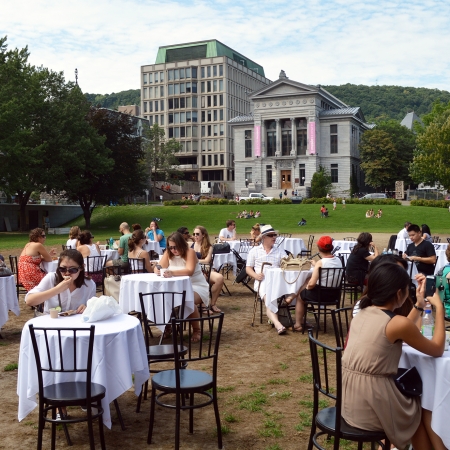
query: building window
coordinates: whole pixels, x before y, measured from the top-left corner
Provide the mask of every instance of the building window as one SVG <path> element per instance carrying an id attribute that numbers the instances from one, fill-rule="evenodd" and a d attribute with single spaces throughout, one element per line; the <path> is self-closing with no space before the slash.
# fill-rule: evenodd
<path id="1" fill-rule="evenodd" d="M 245 179 L 246 183 L 252 183 L 252 167 L 245 167 Z"/>
<path id="2" fill-rule="evenodd" d="M 338 164 L 331 164 L 331 179 L 332 183 L 338 183 Z"/>
<path id="3" fill-rule="evenodd" d="M 282 156 L 289 156 L 290 154 L 292 142 L 291 134 L 292 136 L 291 130 L 292 126 L 290 120 L 283 120 L 282 123 Z"/>
<path id="4" fill-rule="evenodd" d="M 214 156 L 214 165 L 217 166 L 218 164 L 218 156 L 216 153 Z"/>
<path id="5" fill-rule="evenodd" d="M 164 115 L 161 115 L 160 118 L 160 125 L 164 125 Z"/>
<path id="6" fill-rule="evenodd" d="M 299 176 L 300 186 L 304 186 L 305 182 L 306 175 L 305 164 L 300 164 L 299 167 Z"/>
<path id="7" fill-rule="evenodd" d="M 150 73 L 149 76 L 149 83 L 153 83 L 153 73 Z"/>
<path id="8" fill-rule="evenodd" d="M 330 125 L 330 153 L 338 153 L 338 134 L 337 125 Z"/>
<path id="9" fill-rule="evenodd" d="M 160 72 L 160 82 L 163 82 L 164 80 L 164 72 Z"/>
<path id="10" fill-rule="evenodd" d="M 275 156 L 276 148 L 276 122 L 274 121 L 268 121 L 266 127 L 267 125 L 267 155 L 268 157 Z"/>
<path id="11" fill-rule="evenodd" d="M 144 102 L 144 113 L 148 112 L 147 107 L 148 103 L 146 102 Z"/>
<path id="12" fill-rule="evenodd" d="M 266 187 L 272 187 L 272 165 L 266 165 Z"/>
<path id="13" fill-rule="evenodd" d="M 211 166 L 212 164 L 212 155 L 208 155 L 208 166 Z"/>
<path id="14" fill-rule="evenodd" d="M 223 76 L 223 65 L 219 65 L 219 76 Z"/>
<path id="15" fill-rule="evenodd" d="M 205 166 L 206 162 L 206 158 L 205 155 L 202 155 L 202 166 Z"/>
<path id="16" fill-rule="evenodd" d="M 303 118 L 298 119 L 297 132 L 297 155 L 306 155 L 307 145 L 307 120 Z"/>
<path id="17" fill-rule="evenodd" d="M 223 166 L 224 164 L 224 154 L 220 154 L 220 165 Z"/>
<path id="18" fill-rule="evenodd" d="M 147 74 L 143 74 L 143 84 L 147 84 L 148 80 L 147 82 Z"/>
<path id="19" fill-rule="evenodd" d="M 247 158 L 251 158 L 252 156 L 252 131 L 250 130 L 246 130 L 244 131 L 245 137 L 245 157 Z"/>

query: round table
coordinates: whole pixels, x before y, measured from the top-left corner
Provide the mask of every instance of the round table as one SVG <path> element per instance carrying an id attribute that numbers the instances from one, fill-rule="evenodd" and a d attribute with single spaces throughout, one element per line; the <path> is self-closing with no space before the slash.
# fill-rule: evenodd
<path id="1" fill-rule="evenodd" d="M 292 294 L 296 294 L 307 279 L 311 277 L 312 273 L 312 270 L 304 271 L 284 271 L 283 275 L 281 268 L 269 268 L 264 271 L 265 275 L 265 296 L 266 294 L 265 304 L 272 312 L 277 313 L 278 309 L 277 299 L 283 295 Z M 295 304 L 295 300 L 292 303 L 293 306 Z"/>
<path id="2" fill-rule="evenodd" d="M 21 315 L 18 302 L 16 286 L 15 279 L 14 275 L 4 277 L 0 277 L 0 329 L 7 322 L 8 318 L 8 312 L 11 311 L 17 316 Z"/>
<path id="3" fill-rule="evenodd" d="M 448 375 L 450 372 L 450 351 L 445 351 L 442 357 L 436 358 L 422 353 L 406 344 L 403 344 L 402 353 L 399 364 L 399 368 L 407 368 L 416 367 L 422 379 L 423 385 L 423 392 L 421 398 L 421 404 L 423 408 L 432 411 L 432 420 L 431 424 L 432 428 L 441 439 L 446 447 L 450 449 L 450 428 L 448 425 L 448 419 L 450 412 L 450 379 Z"/>
<path id="4" fill-rule="evenodd" d="M 155 241 L 150 241 L 152 240 L 147 239 L 147 243 L 142 248 L 148 252 L 153 251 L 159 254 L 162 254 L 163 252 L 163 251 L 160 246 L 159 242 Z"/>
<path id="5" fill-rule="evenodd" d="M 137 318 L 124 314 L 119 314 L 103 321 L 95 323 L 95 334 L 92 365 L 92 382 L 102 384 L 106 389 L 106 394 L 101 403 L 104 409 L 103 422 L 109 429 L 112 425 L 109 404 L 133 386 L 133 373 L 134 375 L 135 394 L 139 395 L 142 386 L 149 377 L 149 371 L 147 355 L 141 325 Z M 72 327 L 89 328 L 92 324 L 81 322 L 81 316 L 77 315 L 53 319 L 46 315 L 29 320 L 24 326 L 20 344 L 17 392 L 19 398 L 18 417 L 19 421 L 26 417 L 37 405 L 36 393 L 39 391 L 36 365 L 29 330 L 29 324 L 39 327 L 49 327 L 68 328 Z M 57 382 L 74 381 L 76 375 L 67 373 L 58 375 L 48 374 L 44 379 L 44 386 Z M 86 353 L 88 337 L 77 337 L 77 346 L 86 347 Z M 73 339 L 73 335 L 62 335 L 63 339 Z"/>
<path id="6" fill-rule="evenodd" d="M 118 259 L 119 257 L 119 255 L 118 250 L 110 249 L 106 250 L 100 250 L 101 256 L 107 256 L 107 260 L 111 260 Z"/>
<path id="7" fill-rule="evenodd" d="M 141 312 L 139 293 L 166 292 L 181 292 L 186 291 L 184 318 L 186 318 L 193 312 L 195 307 L 194 300 L 194 292 L 190 281 L 190 277 L 186 276 L 180 276 L 167 278 L 152 274 L 134 274 L 122 276 L 121 281 L 119 300 L 119 304 L 123 312 L 127 313 L 131 311 L 137 311 Z M 149 318 L 152 321 L 150 304 L 144 305 Z M 168 315 L 165 319 L 168 323 L 170 319 L 170 309 L 166 307 L 165 310 Z M 165 327 L 160 327 L 162 332 Z"/>
<path id="8" fill-rule="evenodd" d="M 399 251 L 405 252 L 409 244 L 410 244 L 413 242 L 409 239 L 397 239 L 394 248 L 397 249 Z"/>
<path id="9" fill-rule="evenodd" d="M 235 254 L 231 252 L 229 253 L 214 254 L 213 267 L 216 271 L 219 271 L 221 267 L 228 264 L 232 266 L 233 266 L 233 270 L 234 276 L 236 273 L 236 266 L 237 266 Z"/>
<path id="10" fill-rule="evenodd" d="M 285 250 L 290 252 L 291 253 L 295 256 L 306 250 L 303 239 L 299 238 L 285 238 L 283 242 L 281 243 L 281 247 Z"/>

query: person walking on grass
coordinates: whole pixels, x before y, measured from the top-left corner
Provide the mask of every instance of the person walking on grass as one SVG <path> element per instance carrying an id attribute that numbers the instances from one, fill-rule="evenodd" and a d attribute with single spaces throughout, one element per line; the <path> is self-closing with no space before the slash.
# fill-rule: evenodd
<path id="1" fill-rule="evenodd" d="M 346 207 L 346 202 L 344 197 L 342 200 L 342 208 L 345 209 Z"/>

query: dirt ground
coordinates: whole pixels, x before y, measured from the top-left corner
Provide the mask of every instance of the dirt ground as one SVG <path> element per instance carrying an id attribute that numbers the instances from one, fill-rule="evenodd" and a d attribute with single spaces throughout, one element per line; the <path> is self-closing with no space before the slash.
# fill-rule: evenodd
<path id="1" fill-rule="evenodd" d="M 253 296 L 244 286 L 233 285 L 231 276 L 226 282 L 232 294 L 221 296 L 217 305 L 226 313 L 219 355 L 218 385 L 219 389 L 219 408 L 224 432 L 223 439 L 225 449 L 280 450 L 306 449 L 309 437 L 312 399 L 311 368 L 307 336 L 290 331 L 280 337 L 268 323 L 265 314 L 261 325 L 258 319 L 255 326 L 251 328 Z M 31 308 L 26 307 L 21 295 L 20 302 L 21 315 L 17 317 L 10 312 L 9 320 L 1 330 L 0 349 L 0 437 L 0 449 L 35 448 L 37 440 L 37 408 L 19 423 L 17 418 L 18 402 L 16 391 L 17 371 L 3 371 L 6 365 L 18 362 L 21 332 L 24 325 L 32 316 Z M 149 401 L 144 401 L 139 414 L 135 413 L 136 399 L 133 388 L 126 392 L 118 399 L 127 430 L 122 431 L 112 408 L 113 426 L 111 430 L 105 429 L 106 444 L 108 449 L 145 448 L 149 421 Z M 188 414 L 183 412 L 181 420 L 181 449 L 217 449 L 214 415 L 212 406 L 194 411 L 194 434 L 188 434 Z M 173 411 L 166 408 L 157 408 L 152 449 L 173 449 L 175 419 Z M 89 449 L 86 423 L 69 426 L 74 449 Z M 387 246 L 390 234 L 376 234 L 374 239 L 380 251 Z M 318 334 L 321 340 L 334 346 L 331 320 L 329 320 L 328 332 Z M 58 430 L 57 435 L 57 448 L 67 448 L 63 430 Z M 44 449 L 50 448 L 50 433 L 48 427 L 44 433 Z M 357 234 L 332 234 L 335 239 Z M 98 433 L 94 427 L 96 442 L 99 449 Z M 19 254 L 22 249 L 16 249 L 9 254 Z M 309 235 L 297 235 L 306 241 Z M 315 243 L 319 236 L 317 232 Z"/>

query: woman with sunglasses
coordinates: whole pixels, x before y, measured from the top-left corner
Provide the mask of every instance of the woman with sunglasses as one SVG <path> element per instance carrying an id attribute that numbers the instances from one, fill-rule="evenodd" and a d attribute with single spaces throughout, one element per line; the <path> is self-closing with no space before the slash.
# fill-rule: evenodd
<path id="1" fill-rule="evenodd" d="M 193 233 L 194 242 L 191 247 L 195 252 L 200 264 L 211 264 L 213 247 L 210 242 L 208 233 L 205 227 L 201 226 L 196 226 Z M 210 310 L 216 313 L 220 313 L 222 311 L 215 305 L 221 292 L 224 282 L 223 275 L 211 269 L 209 279 L 209 283 L 211 286 L 211 295 Z"/>
<path id="2" fill-rule="evenodd" d="M 91 298 L 96 296 L 96 284 L 90 279 L 86 278 L 84 268 L 84 262 L 82 254 L 78 250 L 69 249 L 61 252 L 56 273 L 52 272 L 45 275 L 41 282 L 28 293 L 25 298 L 27 305 L 36 306 L 44 303 L 44 313 L 49 313 L 50 309 L 60 306 L 62 311 L 66 311 L 73 310 L 77 313 L 81 313 L 85 310 L 87 301 Z"/>
<path id="3" fill-rule="evenodd" d="M 160 267 L 169 269 L 164 272 L 164 277 L 183 276 L 189 276 L 191 281 L 194 293 L 194 301 L 197 306 L 203 302 L 206 306 L 209 306 L 209 287 L 204 277 L 194 249 L 190 248 L 187 243 L 182 234 L 174 231 L 167 239 L 168 244 L 167 248 L 159 262 Z M 193 322 L 193 329 L 192 342 L 198 342 L 201 338 L 201 331 L 198 322 Z M 194 308 L 194 312 L 188 318 L 199 318 L 199 312 L 197 308 Z M 160 275 L 160 270 L 156 267 L 154 271 L 158 275 Z"/>
<path id="4" fill-rule="evenodd" d="M 52 256 L 56 255 L 56 249 L 51 249 L 49 253 L 43 245 L 45 242 L 46 234 L 43 228 L 36 228 L 31 230 L 29 236 L 29 241 L 25 246 L 18 260 L 18 276 L 19 281 L 24 287 L 28 291 L 37 286 L 44 277 L 46 273 L 41 270 L 40 265 L 42 261 L 48 262 L 52 261 Z"/>

